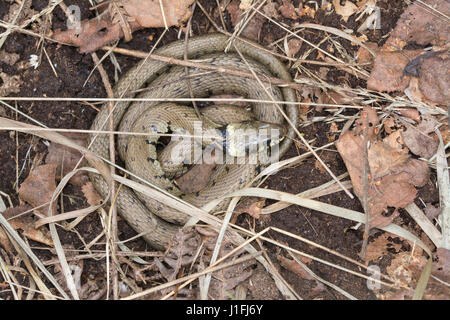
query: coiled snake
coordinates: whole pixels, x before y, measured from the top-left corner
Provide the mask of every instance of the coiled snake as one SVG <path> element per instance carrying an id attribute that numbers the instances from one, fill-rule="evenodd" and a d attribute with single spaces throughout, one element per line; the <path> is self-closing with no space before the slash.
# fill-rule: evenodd
<path id="1" fill-rule="evenodd" d="M 196 194 L 183 195 L 164 173 L 156 156 L 156 144 L 158 137 L 153 135 L 149 137 L 118 135 L 118 152 L 126 164 L 126 168 L 139 176 L 196 206 L 200 207 L 220 196 L 243 187 L 258 172 L 255 164 L 235 164 L 221 166 L 226 170 L 217 170 L 208 186 Z M 231 69 L 247 70 L 249 66 L 261 76 L 269 76 L 291 81 L 291 76 L 282 63 L 271 54 L 246 40 L 235 40 L 228 53 L 223 53 L 228 43 L 228 37 L 220 34 L 209 34 L 192 38 L 188 42 L 187 53 L 188 59 L 196 59 L 204 63 Z M 165 248 L 176 231 L 188 219 L 187 215 L 134 191 L 122 185 L 115 202 L 121 216 L 139 233 L 145 233 L 144 239 L 154 247 L 160 249 Z M 191 126 L 193 121 L 198 120 L 194 111 L 189 107 L 155 101 L 135 102 L 120 101 L 116 105 L 112 114 L 114 130 L 150 133 L 163 133 L 176 128 Z M 147 86 L 137 97 L 153 99 L 158 98 L 189 98 L 190 94 L 186 80 L 184 67 L 174 66 L 156 60 L 147 60 L 137 64 L 122 77 L 114 88 L 115 97 L 134 97 L 137 90 Z M 269 100 L 296 102 L 296 95 L 293 89 L 272 86 L 266 91 L 257 80 L 221 73 L 212 73 L 190 68 L 190 82 L 194 96 L 198 98 L 225 93 L 239 94 L 251 99 L 268 101 Z M 283 123 L 284 119 L 274 104 L 265 102 L 253 104 L 253 113 L 258 120 L 274 123 Z M 91 150 L 100 156 L 109 159 L 109 136 L 90 134 Z M 185 51 L 185 41 L 177 41 L 155 50 L 155 54 L 181 59 Z M 109 107 L 104 106 L 93 122 L 91 130 L 102 130 L 108 124 Z M 91 173 L 90 178 L 98 192 L 105 197 L 108 193 L 108 185 L 102 176 Z M 279 154 L 283 155 L 291 145 L 294 134 L 293 128 L 288 128 L 285 140 L 280 143 Z M 297 108 L 293 103 L 285 106 L 286 113 L 293 124 L 297 125 Z M 224 108 L 219 110 L 219 115 L 234 109 Z M 245 61 L 241 59 L 237 52 L 243 56 Z"/>

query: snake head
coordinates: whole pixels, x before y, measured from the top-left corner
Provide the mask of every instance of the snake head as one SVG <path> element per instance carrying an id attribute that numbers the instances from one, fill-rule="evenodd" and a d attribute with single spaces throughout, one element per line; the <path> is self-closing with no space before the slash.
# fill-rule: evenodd
<path id="1" fill-rule="evenodd" d="M 267 149 L 277 146 L 284 138 L 286 131 L 285 127 L 281 125 L 259 121 L 243 121 L 245 122 L 231 123 L 225 126 L 225 133 L 224 148 L 229 155 L 236 157 L 243 157 L 249 154 L 258 153 L 262 151 L 267 152 Z"/>

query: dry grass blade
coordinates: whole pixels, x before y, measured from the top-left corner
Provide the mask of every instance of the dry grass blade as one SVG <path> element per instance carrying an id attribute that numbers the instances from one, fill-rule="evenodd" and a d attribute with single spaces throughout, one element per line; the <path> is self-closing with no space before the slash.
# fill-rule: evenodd
<path id="1" fill-rule="evenodd" d="M 9 268 L 8 267 L 2 257 L 0 255 L 0 274 L 9 286 L 15 300 L 20 300 L 14 285 L 15 285 L 12 281 Z M 1 210 L 0 213 L 1 215 Z"/>
<path id="2" fill-rule="evenodd" d="M 315 279 L 320 282 L 332 288 L 344 296 L 351 300 L 359 300 L 344 290 L 333 284 L 325 280 L 318 276 L 295 256 L 290 252 L 289 251 L 290 256 L 310 275 Z"/>
<path id="3" fill-rule="evenodd" d="M 442 209 L 441 218 L 441 226 L 443 238 L 442 244 L 437 246 L 450 250 L 450 184 L 449 171 L 442 137 L 440 131 L 437 129 L 434 131 L 439 138 L 439 144 L 436 156 L 436 160 L 437 180 L 439 191 L 440 205 Z"/>
<path id="4" fill-rule="evenodd" d="M 224 218 L 223 223 L 219 232 L 214 250 L 211 258 L 210 265 L 213 265 L 216 261 L 219 254 L 223 239 L 224 239 L 225 232 L 227 229 L 235 207 L 240 199 L 241 198 L 237 197 L 232 199 L 229 205 Z M 203 280 L 202 285 L 200 288 L 201 299 L 206 301 L 207 297 L 210 283 L 212 274 L 207 274 L 204 281 Z"/>
<path id="5" fill-rule="evenodd" d="M 230 196 L 247 196 L 260 197 L 292 203 L 301 206 L 328 214 L 347 219 L 362 223 L 365 223 L 365 215 L 359 212 L 344 208 L 339 207 L 314 200 L 302 198 L 295 195 L 284 192 L 273 190 L 258 188 L 247 188 L 232 193 Z M 401 227 L 394 224 L 391 224 L 380 229 L 397 235 L 419 245 L 431 256 L 431 251 L 419 238 Z"/>
<path id="6" fill-rule="evenodd" d="M 423 212 L 414 202 L 405 207 L 405 209 L 408 213 L 416 222 L 427 235 L 430 239 L 436 246 L 436 247 L 440 247 L 443 243 L 443 239 L 442 235 L 439 231 L 433 224 L 430 220 Z"/>
<path id="7" fill-rule="evenodd" d="M 74 279 L 66 258 L 65 254 L 56 229 L 55 223 L 50 223 L 49 226 L 50 231 L 54 245 L 63 273 L 64 277 L 65 277 L 67 286 L 72 295 L 75 300 L 79 300 L 79 296 L 76 287 Z"/>
<path id="8" fill-rule="evenodd" d="M 42 263 L 39 259 L 33 252 L 30 248 L 23 240 L 17 232 L 11 226 L 5 218 L 0 213 L 0 223 L 8 233 L 14 240 L 18 245 L 33 261 L 36 265 L 58 291 L 64 299 L 69 299 L 69 297 L 60 286 L 57 282 L 55 278 L 49 272 Z M 51 294 L 50 297 L 54 297 Z"/>
<path id="9" fill-rule="evenodd" d="M 364 48 L 373 56 L 377 55 L 376 54 L 360 40 L 336 28 L 310 23 L 303 23 L 298 26 L 298 27 L 303 28 L 307 28 L 319 30 L 334 34 L 340 37 L 355 43 Z"/>
<path id="10" fill-rule="evenodd" d="M 429 280 L 431 273 L 433 259 L 430 257 L 426 265 L 423 270 L 419 279 L 412 299 L 415 300 L 421 300 L 423 296 Z"/>
<path id="11" fill-rule="evenodd" d="M 200 272 L 195 273 L 182 278 L 177 279 L 172 281 L 152 288 L 130 296 L 122 299 L 124 300 L 132 300 L 172 286 L 176 285 L 185 281 L 188 281 L 192 279 L 195 279 L 205 274 L 211 273 L 230 266 L 241 263 L 250 259 L 256 258 L 261 255 L 261 252 L 254 252 L 256 253 L 249 254 L 230 262 L 226 263 L 213 267 L 209 267 Z"/>

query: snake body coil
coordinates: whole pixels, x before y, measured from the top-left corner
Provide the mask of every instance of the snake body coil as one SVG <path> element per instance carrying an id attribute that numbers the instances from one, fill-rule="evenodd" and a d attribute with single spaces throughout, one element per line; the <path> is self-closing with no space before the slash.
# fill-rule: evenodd
<path id="1" fill-rule="evenodd" d="M 126 168 L 142 178 L 196 206 L 200 207 L 220 196 L 240 188 L 256 175 L 255 165 L 244 164 L 224 166 L 213 175 L 211 183 L 202 191 L 193 195 L 183 195 L 163 173 L 156 154 L 156 145 L 157 137 L 144 138 L 137 136 L 118 135 L 118 152 L 126 164 Z M 272 55 L 249 41 L 235 40 L 228 53 L 223 54 L 228 42 L 228 37 L 220 34 L 210 34 L 189 39 L 187 53 L 188 59 L 198 59 L 202 63 L 240 70 L 251 68 L 260 75 L 280 78 L 289 81 L 293 80 L 282 63 Z M 187 221 L 187 216 L 180 212 L 144 195 L 136 193 L 127 187 L 122 186 L 115 203 L 121 216 L 139 233 L 145 233 L 144 238 L 151 245 L 159 249 L 165 248 L 181 224 Z M 163 133 L 174 129 L 192 127 L 192 122 L 199 119 L 189 107 L 155 101 L 133 102 L 121 101 L 116 104 L 112 116 L 115 130 L 149 133 Z M 149 87 L 137 96 L 150 99 L 171 98 L 189 98 L 190 94 L 186 81 L 184 68 L 153 60 L 147 60 L 139 63 L 120 79 L 114 89 L 115 97 L 133 98 L 137 89 Z M 239 94 L 251 99 L 267 101 L 273 99 L 280 101 L 297 102 L 294 90 L 287 88 L 270 87 L 265 89 L 255 80 L 222 73 L 208 73 L 201 70 L 190 69 L 190 83 L 195 97 L 204 97 L 215 94 L 230 93 Z M 273 103 L 255 103 L 252 112 L 259 121 L 283 124 L 283 117 Z M 109 137 L 102 135 L 96 136 L 90 135 L 91 150 L 100 156 L 109 159 Z M 178 41 L 155 50 L 155 54 L 181 59 L 184 54 L 184 41 Z M 94 120 L 91 130 L 103 130 L 108 122 L 109 111 L 106 104 Z M 105 197 L 108 193 L 108 185 L 101 175 L 90 174 L 90 178 L 98 192 Z M 291 145 L 294 134 L 293 128 L 289 128 L 285 139 L 281 142 L 279 151 L 281 157 Z M 297 125 L 297 107 L 291 103 L 284 108 L 293 125 Z"/>

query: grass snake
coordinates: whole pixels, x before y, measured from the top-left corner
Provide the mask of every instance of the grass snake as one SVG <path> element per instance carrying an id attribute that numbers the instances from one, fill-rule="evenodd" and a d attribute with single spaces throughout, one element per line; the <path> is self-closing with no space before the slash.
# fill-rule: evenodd
<path id="1" fill-rule="evenodd" d="M 126 164 L 126 168 L 144 179 L 194 205 L 200 207 L 222 195 L 241 188 L 257 174 L 257 166 L 253 164 L 222 165 L 214 172 L 210 183 L 206 188 L 195 194 L 183 194 L 164 172 L 156 154 L 156 145 L 159 137 L 153 135 L 148 137 L 119 135 L 117 141 L 118 153 Z M 258 45 L 246 40 L 236 39 L 226 54 L 224 53 L 229 37 L 219 34 L 207 34 L 207 35 L 190 38 L 186 49 L 184 41 L 176 41 L 155 50 L 155 54 L 182 59 L 186 50 L 188 58 L 203 63 L 231 69 L 244 70 L 252 69 L 261 77 L 268 76 L 293 81 L 285 66 L 278 59 Z M 119 214 L 139 233 L 145 233 L 144 238 L 149 244 L 158 249 L 165 248 L 174 234 L 189 217 L 185 214 L 180 212 L 144 195 L 140 194 L 122 185 L 115 201 Z M 156 101 L 121 101 L 116 104 L 112 114 L 114 130 L 130 132 L 161 133 L 184 127 L 190 133 L 193 121 L 199 120 L 191 107 Z M 133 67 L 119 80 L 114 89 L 114 97 L 163 98 L 190 98 L 190 93 L 184 67 L 170 65 L 164 62 L 148 59 L 138 63 Z M 189 79 L 194 96 L 198 98 L 227 93 L 242 95 L 249 99 L 297 102 L 294 89 L 270 86 L 264 81 L 265 90 L 257 80 L 223 73 L 212 72 L 191 68 Z M 283 117 L 273 103 L 255 103 L 252 108 L 254 116 L 257 120 L 273 123 L 285 123 Z M 109 159 L 109 136 L 90 134 L 91 151 L 102 157 Z M 90 130 L 103 130 L 107 126 L 109 113 L 106 103 L 94 120 Z M 90 178 L 98 192 L 104 197 L 108 194 L 108 185 L 102 176 L 91 173 Z M 290 146 L 295 135 L 293 128 L 287 128 L 286 137 L 280 144 L 279 151 L 281 157 Z M 284 107 L 285 112 L 295 126 L 297 123 L 297 105 L 289 104 Z M 233 109 L 225 107 L 221 108 L 216 107 L 215 120 L 230 113 L 234 113 Z M 215 209 L 224 210 L 225 202 Z M 207 124 L 207 116 L 201 120 Z"/>

